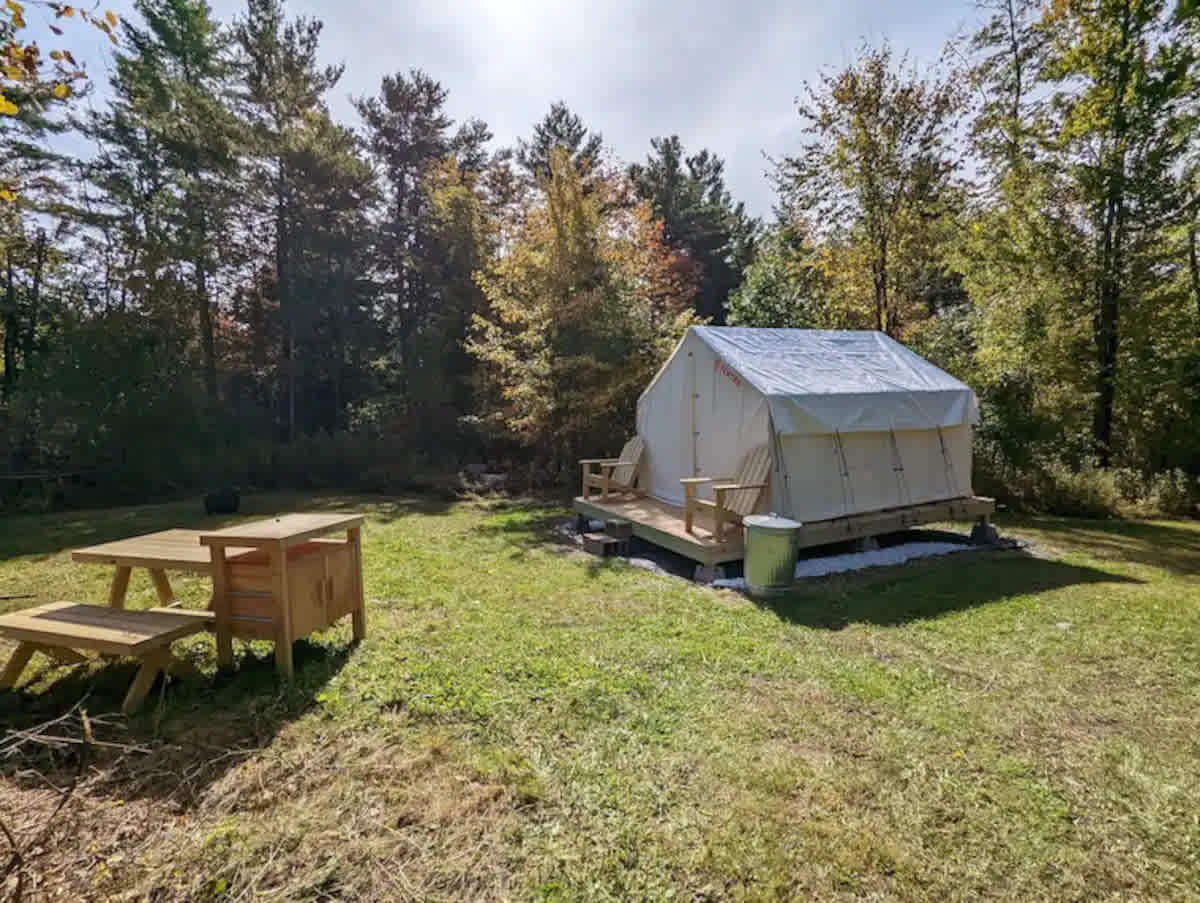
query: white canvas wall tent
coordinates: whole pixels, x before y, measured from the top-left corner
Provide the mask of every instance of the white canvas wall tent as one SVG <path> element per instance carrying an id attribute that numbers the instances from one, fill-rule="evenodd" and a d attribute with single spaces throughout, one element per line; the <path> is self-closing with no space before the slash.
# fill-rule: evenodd
<path id="1" fill-rule="evenodd" d="M 978 422 L 977 400 L 969 387 L 880 332 L 706 327 L 691 327 L 638 402 L 637 429 L 646 442 L 639 487 L 650 496 L 675 506 L 683 503 L 682 477 L 726 477 L 735 472 L 747 451 L 767 442 L 772 450 L 771 482 L 760 506 L 806 523 L 971 496 L 971 427 Z"/>

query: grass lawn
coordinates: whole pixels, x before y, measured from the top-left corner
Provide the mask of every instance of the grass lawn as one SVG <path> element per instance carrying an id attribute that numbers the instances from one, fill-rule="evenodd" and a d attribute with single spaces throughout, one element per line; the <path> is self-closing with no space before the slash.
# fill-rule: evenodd
<path id="1" fill-rule="evenodd" d="M 116 714 L 133 665 L 54 666 L 39 656 L 17 692 L 0 692 L 0 813 L 23 854 L 0 883 L 32 899 L 275 900 L 623 900 L 852 899 L 977 900 L 1200 899 L 1200 524 L 1008 519 L 1001 529 L 1034 542 L 1034 553 L 978 552 L 819 583 L 771 606 L 565 551 L 544 540 L 546 524 L 564 512 L 535 504 L 257 495 L 248 500 L 246 516 L 320 506 L 364 509 L 368 639 L 350 649 L 348 625 L 298 645 L 296 683 L 278 685 L 268 647 L 238 645 L 239 668 L 217 679 L 211 637 L 179 644 L 209 680 L 174 683 L 132 720 Z M 0 525 L 0 593 L 104 602 L 108 569 L 70 563 L 67 548 L 124 535 L 207 522 L 195 504 L 7 518 Z M 94 737 L 113 746 L 19 742 L 12 730 L 42 724 L 85 697 Z M 130 607 L 156 604 L 145 572 L 135 572 Z M 207 600 L 205 580 L 172 577 L 191 605 Z M 80 738 L 84 728 L 77 712 L 44 733 Z M 51 814 L 75 775 L 75 789 L 53 820 Z M 11 858 L 0 834 L 0 864 Z"/>

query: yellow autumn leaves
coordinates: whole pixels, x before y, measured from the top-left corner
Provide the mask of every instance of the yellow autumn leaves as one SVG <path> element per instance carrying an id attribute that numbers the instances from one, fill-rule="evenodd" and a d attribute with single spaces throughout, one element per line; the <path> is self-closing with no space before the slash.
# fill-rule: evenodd
<path id="1" fill-rule="evenodd" d="M 17 0 L 4 0 L 0 10 L 0 21 L 6 20 L 6 38 L 0 45 L 0 116 L 16 116 L 19 112 L 19 106 L 4 93 L 5 83 L 18 84 L 37 93 L 42 80 L 40 73 L 40 53 L 36 42 L 26 42 L 18 38 L 17 33 L 26 27 L 25 6 Z M 107 35 L 112 43 L 118 43 L 114 29 L 120 24 L 117 15 L 111 10 L 105 10 L 103 17 L 51 0 L 44 4 L 55 13 L 55 19 L 72 18 L 78 12 L 80 17 Z M 82 71 L 63 69 L 64 65 L 76 66 L 73 56 L 66 50 L 52 49 L 47 56 L 57 64 L 60 77 L 49 88 L 49 97 L 56 100 L 65 100 L 73 95 L 71 80 L 84 78 Z M 0 183 L 0 200 L 8 199 L 11 189 Z M 62 30 L 54 25 L 49 25 L 55 35 L 62 35 Z"/>

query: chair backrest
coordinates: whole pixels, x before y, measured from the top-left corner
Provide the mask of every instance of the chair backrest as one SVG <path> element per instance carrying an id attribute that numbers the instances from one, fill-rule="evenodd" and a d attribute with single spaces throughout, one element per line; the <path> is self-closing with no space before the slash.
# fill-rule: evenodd
<path id="1" fill-rule="evenodd" d="M 644 440 L 638 435 L 634 435 L 625 445 L 619 456 L 619 460 L 623 463 L 613 469 L 613 480 L 623 485 L 632 485 L 634 479 L 644 451 Z"/>
<path id="2" fill-rule="evenodd" d="M 770 446 L 763 444 L 746 452 L 734 481 L 739 484 L 767 484 L 772 464 Z M 728 493 L 726 497 L 726 505 L 729 510 L 741 516 L 753 514 L 762 493 L 762 489 L 747 489 Z"/>

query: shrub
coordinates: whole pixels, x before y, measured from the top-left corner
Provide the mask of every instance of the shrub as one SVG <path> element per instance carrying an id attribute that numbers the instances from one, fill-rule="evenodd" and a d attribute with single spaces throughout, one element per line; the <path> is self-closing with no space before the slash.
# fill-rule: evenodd
<path id="1" fill-rule="evenodd" d="M 995 445 L 983 444 L 975 455 L 974 489 L 981 494 L 993 497 L 1015 510 L 1076 517 L 1155 516 L 1197 516 L 1200 503 L 1200 481 L 1178 469 L 1148 475 L 1129 468 L 1100 469 L 1090 465 L 1075 468 L 1060 460 L 1033 457 L 1027 465 L 1017 466 L 996 451 Z"/>

